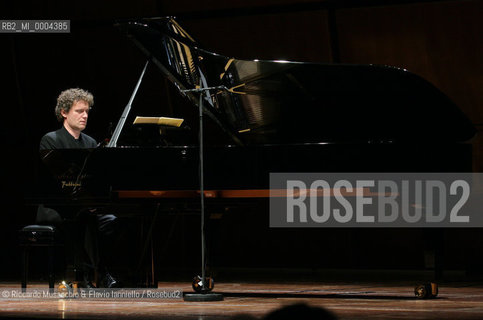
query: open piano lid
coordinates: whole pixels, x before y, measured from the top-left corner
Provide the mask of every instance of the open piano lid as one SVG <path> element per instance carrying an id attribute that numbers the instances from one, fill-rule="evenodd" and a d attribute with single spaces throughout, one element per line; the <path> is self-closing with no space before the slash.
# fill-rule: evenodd
<path id="1" fill-rule="evenodd" d="M 205 87 L 225 86 L 226 90 L 215 90 L 204 95 L 204 110 L 239 144 L 247 145 L 260 144 L 342 142 L 392 143 L 397 142 L 464 142 L 473 137 L 476 131 L 470 121 L 450 99 L 429 82 L 406 70 L 389 66 L 312 63 L 281 61 L 237 60 L 204 50 L 197 43 L 172 17 L 164 17 L 125 22 L 117 24 L 180 91 L 194 88 L 201 83 Z M 198 105 L 198 94 L 184 92 L 194 104 Z"/>

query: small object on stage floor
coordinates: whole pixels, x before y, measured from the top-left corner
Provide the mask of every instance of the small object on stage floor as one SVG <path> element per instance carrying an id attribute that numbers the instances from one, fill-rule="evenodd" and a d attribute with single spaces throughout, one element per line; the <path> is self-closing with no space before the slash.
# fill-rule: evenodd
<path id="1" fill-rule="evenodd" d="M 221 301 L 224 299 L 222 294 L 218 293 L 212 293 L 214 286 L 214 281 L 212 277 L 205 277 L 204 283 L 201 276 L 196 276 L 193 280 L 192 287 L 196 293 L 185 294 L 183 298 L 186 301 Z"/>
<path id="2" fill-rule="evenodd" d="M 438 294 L 438 287 L 437 283 L 436 283 L 430 282 L 432 283 L 426 283 L 417 285 L 414 290 L 415 294 L 416 297 L 422 299 L 435 298 Z"/>

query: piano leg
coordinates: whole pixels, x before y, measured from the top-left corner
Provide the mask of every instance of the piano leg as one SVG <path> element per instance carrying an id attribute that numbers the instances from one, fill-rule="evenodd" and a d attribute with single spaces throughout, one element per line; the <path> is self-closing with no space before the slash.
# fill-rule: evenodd
<path id="1" fill-rule="evenodd" d="M 141 283 L 142 286 L 152 288 L 157 288 L 157 281 L 155 273 L 154 249 L 153 232 L 157 219 L 160 209 L 160 204 L 158 203 L 154 211 L 152 218 L 147 220 L 147 223 L 145 218 L 141 225 L 141 238 L 142 250 L 140 255 L 136 269 L 136 274 L 143 274 L 144 283 Z M 148 225 L 146 235 L 144 231 L 146 224 Z"/>
<path id="2" fill-rule="evenodd" d="M 425 261 L 425 267 L 430 268 L 434 270 L 434 280 L 440 280 L 443 278 L 444 260 L 444 229 L 438 229 L 424 229 L 423 234 Z"/>

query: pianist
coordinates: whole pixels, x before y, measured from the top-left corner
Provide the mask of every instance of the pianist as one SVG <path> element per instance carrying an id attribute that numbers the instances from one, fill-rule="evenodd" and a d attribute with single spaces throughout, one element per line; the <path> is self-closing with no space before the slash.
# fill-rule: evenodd
<path id="1" fill-rule="evenodd" d="M 82 89 L 69 89 L 64 91 L 59 95 L 55 109 L 56 118 L 63 124 L 57 131 L 50 132 L 43 136 L 40 142 L 40 149 L 55 149 L 78 148 L 95 148 L 97 145 L 95 139 L 81 132 L 86 128 L 89 111 L 94 103 L 92 94 Z"/>
<path id="2" fill-rule="evenodd" d="M 91 281 L 95 269 L 99 277 L 98 286 L 108 287 L 110 288 L 119 286 L 119 282 L 108 272 L 108 265 L 113 262 L 111 257 L 118 234 L 116 216 L 109 214 L 103 214 L 99 208 L 83 208 L 75 214 L 76 218 L 75 222 L 83 230 L 83 236 L 76 240 L 80 242 L 77 247 L 83 247 L 82 252 L 75 253 L 81 260 L 82 274 L 81 285 L 88 287 L 94 286 Z M 60 129 L 45 134 L 40 141 L 40 150 L 62 149 L 85 148 L 94 148 L 98 145 L 93 138 L 81 132 L 86 128 L 89 112 L 94 102 L 93 95 L 88 91 L 77 88 L 73 88 L 64 91 L 58 96 L 55 111 L 56 117 L 62 125 Z M 38 223 L 63 220 L 60 217 L 56 218 L 51 216 L 57 211 L 40 206 L 37 215 Z"/>

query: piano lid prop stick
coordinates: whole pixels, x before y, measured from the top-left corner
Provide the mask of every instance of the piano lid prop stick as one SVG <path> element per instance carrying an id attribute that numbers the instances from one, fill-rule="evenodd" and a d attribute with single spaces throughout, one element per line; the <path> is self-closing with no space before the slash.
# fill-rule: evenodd
<path id="1" fill-rule="evenodd" d="M 119 120 L 112 137 L 108 144 L 107 143 L 107 147 L 116 147 L 121 132 L 131 108 L 132 103 L 137 93 L 139 87 L 141 83 L 146 70 L 149 63 L 149 59 L 145 65 L 134 90 L 127 105 L 126 106 Z"/>

